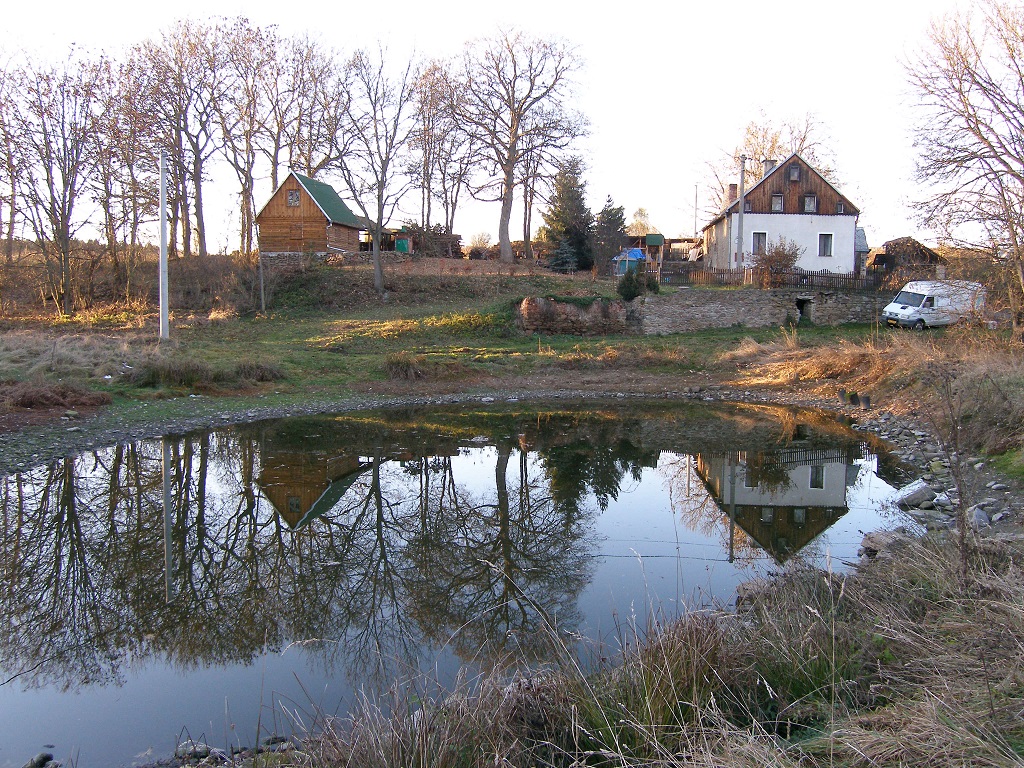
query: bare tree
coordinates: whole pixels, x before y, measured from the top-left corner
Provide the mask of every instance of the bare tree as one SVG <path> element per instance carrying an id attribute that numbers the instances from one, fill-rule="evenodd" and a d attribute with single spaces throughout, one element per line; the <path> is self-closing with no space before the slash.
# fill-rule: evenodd
<path id="1" fill-rule="evenodd" d="M 0 192 L 0 229 L 3 233 L 3 257 L 8 264 L 12 263 L 14 258 L 14 245 L 18 192 L 18 181 L 22 173 L 20 148 L 17 142 L 14 124 L 17 114 L 16 84 L 15 79 L 17 71 L 12 59 L 6 57 L 4 63 L 0 67 L 0 184 L 3 188 Z"/>
<path id="2" fill-rule="evenodd" d="M 115 292 L 127 299 L 132 297 L 134 269 L 141 261 L 143 247 L 141 229 L 144 223 L 153 219 L 157 212 L 157 154 L 150 137 L 153 132 L 152 115 L 145 109 L 140 95 L 138 73 L 133 67 L 137 61 L 130 59 L 114 70 L 112 63 L 104 69 L 100 83 L 100 97 L 103 101 L 92 150 L 96 161 L 96 170 L 91 183 L 92 195 L 101 210 L 107 254 L 111 262 Z"/>
<path id="3" fill-rule="evenodd" d="M 444 233 L 453 234 L 455 216 L 460 196 L 465 188 L 473 166 L 473 149 L 471 137 L 459 128 L 458 120 L 453 106 L 462 96 L 452 88 L 452 79 L 449 64 L 434 60 L 426 66 L 418 78 L 416 89 L 418 129 L 415 134 L 414 148 L 419 152 L 422 174 L 420 181 L 421 205 L 421 224 L 427 229 L 431 228 L 434 215 L 434 202 L 438 203 L 442 209 Z"/>
<path id="4" fill-rule="evenodd" d="M 727 193 L 729 184 L 735 182 L 735 175 L 743 154 L 748 160 L 746 174 L 746 183 L 748 187 L 760 181 L 764 174 L 763 160 L 781 161 L 795 152 L 811 165 L 826 179 L 835 184 L 836 178 L 833 157 L 822 125 L 811 112 L 798 119 L 792 119 L 777 123 L 762 112 L 758 119 L 752 120 L 745 127 L 742 142 L 730 152 L 724 152 L 719 159 L 707 163 L 708 175 L 707 186 L 708 214 L 716 214 L 728 204 Z"/>
<path id="5" fill-rule="evenodd" d="M 473 186 L 474 194 L 481 199 L 500 200 L 499 241 L 502 260 L 513 261 L 509 228 L 515 188 L 521 180 L 520 171 L 527 156 L 559 153 L 586 130 L 584 118 L 564 106 L 571 94 L 571 78 L 580 65 L 576 52 L 561 41 L 533 39 L 520 32 L 502 32 L 494 37 L 477 40 L 466 47 L 452 92 L 461 96 L 452 106 L 461 126 L 474 139 L 478 161 L 485 171 L 485 178 Z"/>
<path id="6" fill-rule="evenodd" d="M 374 285 L 379 294 L 384 292 L 383 270 L 380 253 L 383 230 L 404 196 L 415 184 L 416 166 L 411 154 L 413 133 L 416 129 L 414 95 L 416 76 L 412 59 L 394 75 L 387 73 L 384 50 L 379 50 L 375 58 L 363 51 L 357 52 L 350 61 L 352 96 L 347 106 L 345 128 L 349 135 L 348 150 L 340 160 L 341 174 L 356 205 L 370 224 L 374 270 Z"/>
<path id="7" fill-rule="evenodd" d="M 919 179 L 929 184 L 929 194 L 917 204 L 925 223 L 945 233 L 953 243 L 987 255 L 993 265 L 1010 277 L 1006 299 L 1012 311 L 1015 333 L 1024 333 L 1024 76 L 1024 8 L 995 0 L 983 0 L 976 16 L 962 15 L 932 25 L 928 47 L 907 64 L 908 77 L 921 98 L 921 115 L 916 129 Z"/>
<path id="8" fill-rule="evenodd" d="M 338 53 L 314 39 L 306 37 L 275 39 L 273 55 L 268 54 L 262 63 L 265 69 L 264 75 L 260 80 L 261 98 L 267 106 L 255 140 L 257 150 L 269 164 L 271 188 L 276 191 L 283 172 L 292 169 L 314 178 L 324 170 L 337 167 L 346 150 L 344 125 L 350 98 L 347 67 L 339 62 Z M 265 45 L 272 39 L 263 32 Z"/>
<path id="9" fill-rule="evenodd" d="M 26 166 L 21 183 L 21 192 L 28 218 L 47 263 L 50 293 L 62 314 L 71 314 L 74 309 L 73 245 L 76 233 L 85 222 L 79 205 L 96 165 L 92 142 L 98 127 L 97 109 L 101 106 L 99 82 L 107 63 L 103 60 L 93 61 L 69 57 L 60 67 L 29 64 L 22 70 L 19 85 L 23 100 L 17 112 L 17 133 L 24 146 Z"/>
<path id="10" fill-rule="evenodd" d="M 148 67 L 147 108 L 160 118 L 163 146 L 168 149 L 172 168 L 172 178 L 178 189 L 168 202 L 172 207 L 172 223 L 181 217 L 183 253 L 186 257 L 191 253 L 192 223 L 189 215 L 194 216 L 196 246 L 200 257 L 207 255 L 203 185 L 206 178 L 208 160 L 219 150 L 220 136 L 216 110 L 225 86 L 224 48 L 218 27 L 180 20 L 157 41 L 148 41 L 137 47 L 136 53 Z"/>
<path id="11" fill-rule="evenodd" d="M 223 33 L 225 49 L 225 83 L 216 107 L 222 139 L 222 153 L 236 175 L 239 185 L 239 200 L 240 251 L 243 255 L 254 252 L 255 208 L 255 168 L 258 154 L 257 143 L 259 133 L 267 123 L 266 78 L 273 72 L 277 46 L 276 36 L 272 28 L 264 30 L 252 27 L 246 18 L 236 18 Z"/>

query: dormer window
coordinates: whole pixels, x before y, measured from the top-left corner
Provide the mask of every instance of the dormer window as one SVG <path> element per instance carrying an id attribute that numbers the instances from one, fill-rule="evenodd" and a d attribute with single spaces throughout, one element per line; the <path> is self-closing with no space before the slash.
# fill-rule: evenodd
<path id="1" fill-rule="evenodd" d="M 801 169 L 799 163 L 791 163 L 788 168 L 788 177 L 790 182 L 799 182 L 801 177 Z"/>
<path id="2" fill-rule="evenodd" d="M 771 200 L 771 211 L 774 213 L 782 213 L 784 210 L 784 198 L 783 194 L 773 194 Z"/>
<path id="3" fill-rule="evenodd" d="M 817 207 L 818 203 L 816 194 L 808 194 L 803 197 L 803 213 L 817 213 Z"/>
<path id="4" fill-rule="evenodd" d="M 286 201 L 287 207 L 300 207 L 300 194 L 299 190 L 288 190 L 287 192 Z"/>

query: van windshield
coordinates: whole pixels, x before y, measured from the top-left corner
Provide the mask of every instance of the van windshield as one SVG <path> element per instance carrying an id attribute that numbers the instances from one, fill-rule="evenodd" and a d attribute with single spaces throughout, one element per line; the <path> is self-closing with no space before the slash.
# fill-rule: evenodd
<path id="1" fill-rule="evenodd" d="M 924 299 L 924 294 L 907 291 L 900 291 L 893 301 L 895 304 L 919 307 Z"/>

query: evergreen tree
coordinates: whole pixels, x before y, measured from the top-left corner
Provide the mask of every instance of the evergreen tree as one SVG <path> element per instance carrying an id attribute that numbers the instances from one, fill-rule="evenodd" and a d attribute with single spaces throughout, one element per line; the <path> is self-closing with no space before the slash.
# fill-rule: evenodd
<path id="1" fill-rule="evenodd" d="M 560 241 L 557 249 L 551 256 L 548 262 L 548 267 L 556 271 L 568 273 L 573 272 L 578 268 L 578 256 L 572 246 L 568 241 L 564 239 Z"/>
<path id="2" fill-rule="evenodd" d="M 541 214 L 545 224 L 542 235 L 551 244 L 566 242 L 567 247 L 575 254 L 577 269 L 590 269 L 593 263 L 593 248 L 594 218 L 585 201 L 585 184 L 582 179 L 583 168 L 581 158 L 571 157 L 562 164 L 555 176 L 548 209 Z"/>
<path id="3" fill-rule="evenodd" d="M 595 218 L 594 260 L 602 274 L 608 272 L 612 259 L 620 253 L 626 231 L 624 208 L 620 206 L 614 206 L 612 198 L 608 196 L 604 206 Z"/>

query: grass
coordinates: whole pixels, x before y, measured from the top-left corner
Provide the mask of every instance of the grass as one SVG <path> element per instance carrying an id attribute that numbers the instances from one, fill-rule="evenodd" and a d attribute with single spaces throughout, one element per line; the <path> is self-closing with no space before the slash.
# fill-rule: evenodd
<path id="1" fill-rule="evenodd" d="M 1024 574 L 1020 552 L 997 542 L 975 542 L 971 580 L 961 579 L 957 547 L 941 539 L 903 542 L 897 556 L 876 559 L 848 576 L 798 568 L 760 594 L 753 608 L 743 615 L 697 612 L 626 634 L 618 659 L 588 675 L 567 655 L 567 663 L 548 669 L 495 670 L 443 697 L 425 695 L 426 682 L 396 687 L 387 701 L 364 700 L 350 718 L 328 719 L 325 731 L 312 741 L 306 754 L 310 765 L 481 767 L 486 766 L 818 766 L 1021 765 L 1024 742 L 1024 695 L 1019 674 L 1024 656 Z"/>

